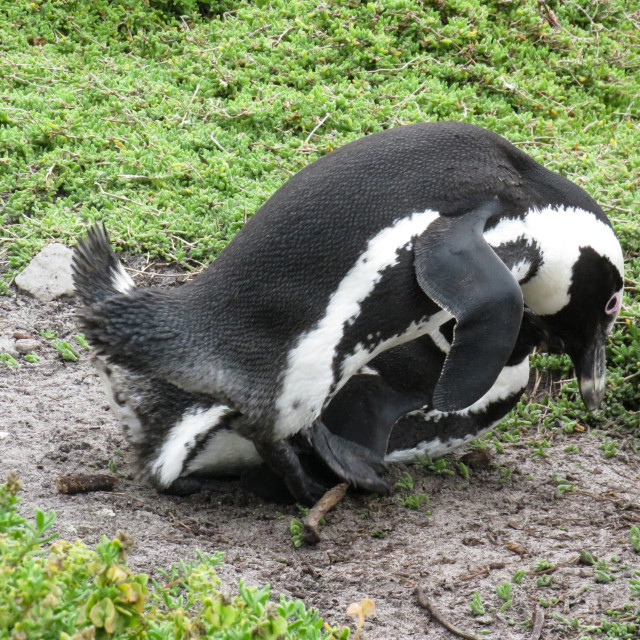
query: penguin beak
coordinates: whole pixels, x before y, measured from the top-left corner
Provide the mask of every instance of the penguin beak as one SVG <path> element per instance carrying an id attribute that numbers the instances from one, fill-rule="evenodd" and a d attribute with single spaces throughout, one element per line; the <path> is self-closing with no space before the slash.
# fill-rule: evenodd
<path id="1" fill-rule="evenodd" d="M 586 408 L 591 411 L 597 410 L 604 398 L 605 394 L 606 369 L 605 360 L 605 347 L 606 333 L 603 331 L 596 339 L 592 345 L 578 358 L 572 358 L 575 366 L 581 395 Z"/>

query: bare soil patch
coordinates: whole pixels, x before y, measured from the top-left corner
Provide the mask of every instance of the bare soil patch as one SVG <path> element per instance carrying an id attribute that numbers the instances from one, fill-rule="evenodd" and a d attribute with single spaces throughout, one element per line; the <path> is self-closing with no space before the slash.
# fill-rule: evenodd
<path id="1" fill-rule="evenodd" d="M 41 304 L 19 294 L 0 299 L 0 338 L 26 334 L 38 339 L 40 363 L 0 368 L 0 478 L 15 470 L 23 481 L 22 513 L 31 517 L 34 507 L 57 510 L 57 527 L 63 538 L 95 543 L 104 534 L 112 536 L 121 528 L 137 540 L 129 561 L 134 570 L 151 573 L 181 558 L 194 558 L 194 549 L 225 552 L 226 563 L 219 573 L 230 592 L 242 577 L 248 584 L 272 584 L 272 593 L 302 598 L 334 624 L 349 624 L 346 607 L 365 598 L 374 599 L 377 608 L 365 627 L 368 640 L 423 638 L 438 640 L 454 637 L 418 606 L 413 590 L 419 585 L 448 619 L 467 631 L 490 630 L 489 638 L 512 639 L 530 638 L 533 630 L 521 624 L 532 620 L 541 598 L 548 604 L 541 638 L 579 638 L 584 632 L 561 623 L 553 616 L 578 617 L 583 624 L 597 624 L 604 611 L 621 607 L 631 599 L 628 581 L 640 564 L 629 542 L 629 528 L 640 519 L 638 471 L 640 453 L 619 441 L 617 456 L 606 460 L 599 448 L 603 436 L 590 433 L 552 434 L 548 457 L 533 457 L 530 442 L 544 439 L 535 429 L 494 457 L 490 465 L 472 471 L 468 481 L 458 475 L 435 475 L 417 467 L 395 466 L 388 471 L 392 480 L 408 470 L 415 479 L 413 493 L 429 495 L 430 505 L 414 512 L 398 502 L 405 490 L 384 498 L 349 494 L 327 517 L 318 546 L 293 548 L 289 532 L 290 520 L 301 517 L 297 507 L 267 504 L 243 492 L 236 481 L 222 483 L 220 490 L 186 498 L 158 495 L 133 476 L 132 457 L 105 398 L 85 350 L 79 362 L 66 362 L 39 332 L 44 329 L 57 331 L 60 338 L 69 340 L 78 333 L 74 323 L 72 300 Z M 58 494 L 55 477 L 72 473 L 109 473 L 109 461 L 114 460 L 120 475 L 114 491 L 69 495 Z M 596 583 L 593 567 L 577 562 L 582 548 L 616 568 L 614 583 Z M 520 584 L 512 584 L 512 605 L 503 612 L 495 587 L 510 580 L 518 570 L 527 572 Z M 484 616 L 473 615 L 469 603 L 477 590 L 487 611 Z M 554 572 L 535 573 L 535 564 L 543 558 L 559 566 Z M 556 479 L 566 479 L 575 490 L 559 495 Z M 541 575 L 554 575 L 550 587 L 535 584 Z M 564 451 L 569 444 L 577 445 L 579 454 Z M 501 467 L 513 470 L 507 481 Z"/>

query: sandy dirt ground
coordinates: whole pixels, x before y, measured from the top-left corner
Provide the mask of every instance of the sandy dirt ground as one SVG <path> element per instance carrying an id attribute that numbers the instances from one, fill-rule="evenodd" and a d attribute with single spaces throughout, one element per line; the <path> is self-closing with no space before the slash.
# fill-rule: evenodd
<path id="1" fill-rule="evenodd" d="M 589 433 L 542 433 L 534 426 L 516 443 L 504 443 L 504 453 L 493 453 L 490 463 L 472 470 L 468 481 L 459 475 L 437 475 L 418 467 L 393 467 L 388 471 L 392 482 L 408 471 L 414 478 L 413 494 L 425 493 L 431 506 L 411 511 L 398 500 L 409 492 L 398 489 L 385 498 L 349 494 L 328 516 L 318 546 L 293 548 L 289 532 L 290 519 L 301 516 L 295 506 L 270 505 L 242 492 L 237 482 L 226 483 L 220 491 L 184 498 L 160 496 L 135 477 L 132 456 L 107 403 L 86 351 L 78 362 L 65 362 L 39 331 L 47 329 L 70 341 L 77 333 L 71 300 L 42 304 L 15 292 L 12 297 L 0 298 L 0 338 L 26 334 L 37 338 L 40 363 L 0 368 L 0 478 L 15 470 L 23 482 L 22 512 L 30 517 L 35 507 L 57 510 L 57 528 L 65 539 L 81 538 L 90 545 L 122 528 L 137 541 L 128 561 L 135 570 L 153 573 L 156 566 L 166 568 L 180 558 L 194 558 L 194 549 L 224 552 L 226 563 L 219 571 L 226 589 L 233 592 L 240 577 L 254 585 L 272 584 L 272 594 L 301 598 L 334 624 L 349 624 L 346 607 L 365 598 L 373 599 L 377 608 L 364 627 L 369 640 L 424 638 L 439 640 L 454 637 L 415 602 L 414 589 L 419 585 L 452 623 L 475 633 L 490 631 L 485 637 L 508 640 L 532 637 L 531 619 L 542 598 L 548 604 L 541 638 L 578 638 L 585 633 L 556 619 L 577 617 L 582 624 L 597 624 L 604 611 L 621 607 L 630 600 L 629 581 L 640 563 L 629 542 L 629 528 L 640 519 L 637 440 L 619 438 L 617 456 L 606 460 L 600 447 L 604 435 Z M 55 477 L 71 473 L 109 473 L 109 461 L 116 463 L 119 477 L 114 491 L 70 496 L 57 493 Z M 614 583 L 596 583 L 593 567 L 578 562 L 582 548 L 616 568 Z M 505 611 L 495 589 L 519 571 L 527 572 L 520 584 L 512 584 L 510 605 Z M 534 457 L 531 443 L 549 440 L 548 457 Z M 469 605 L 477 590 L 487 613 L 474 616 Z M 535 573 L 536 563 L 545 558 L 559 568 L 546 573 Z M 565 479 L 575 490 L 559 495 L 556 480 Z M 541 576 L 554 576 L 550 586 L 539 586 Z M 568 445 L 577 445 L 579 453 L 565 452 Z"/>

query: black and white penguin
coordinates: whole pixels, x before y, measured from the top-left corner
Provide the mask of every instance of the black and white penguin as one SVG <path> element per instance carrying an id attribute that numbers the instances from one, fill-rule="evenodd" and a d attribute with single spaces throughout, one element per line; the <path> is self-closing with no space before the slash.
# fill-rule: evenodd
<path id="1" fill-rule="evenodd" d="M 252 442 L 262 459 L 281 476 L 297 499 L 309 503 L 320 488 L 304 471 L 288 440 L 293 434 L 306 433 L 316 453 L 335 473 L 359 487 L 374 490 L 384 487 L 375 459 L 369 459 L 367 447 L 345 446 L 345 440 L 329 434 L 319 417 L 348 380 L 384 351 L 426 335 L 433 337 L 448 320 L 456 319 L 452 340 L 433 390 L 432 409 L 449 413 L 470 407 L 490 391 L 514 350 L 525 303 L 534 315 L 541 316 L 574 361 L 586 406 L 594 409 L 604 396 L 604 339 L 621 302 L 622 252 L 606 217 L 596 202 L 575 184 L 547 170 L 498 135 L 464 123 L 429 123 L 401 127 L 360 139 L 321 158 L 294 176 L 266 202 L 209 268 L 192 282 L 171 290 L 121 288 L 121 293 L 81 307 L 78 317 L 88 339 L 110 363 L 163 380 L 184 391 L 215 399 L 234 412 L 233 431 Z M 90 251 L 81 251 L 76 262 L 76 285 L 82 297 L 85 270 L 92 269 Z"/>

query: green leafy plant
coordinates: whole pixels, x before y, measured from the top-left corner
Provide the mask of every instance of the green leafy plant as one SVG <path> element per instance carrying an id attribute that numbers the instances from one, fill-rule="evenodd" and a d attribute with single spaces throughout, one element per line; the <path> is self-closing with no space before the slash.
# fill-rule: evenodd
<path id="1" fill-rule="evenodd" d="M 517 584 L 521 584 L 522 581 L 526 574 L 526 571 L 522 570 L 520 570 L 516 572 L 512 578 L 511 582 Z"/>
<path id="2" fill-rule="evenodd" d="M 298 548 L 302 546 L 303 542 L 303 523 L 298 519 L 293 518 L 290 522 L 289 528 L 291 540 L 294 547 Z"/>
<path id="3" fill-rule="evenodd" d="M 59 339 L 52 340 L 52 345 L 61 355 L 64 360 L 73 361 L 78 361 L 79 357 L 79 353 L 70 343 L 63 341 Z"/>
<path id="4" fill-rule="evenodd" d="M 375 529 L 371 531 L 370 535 L 372 538 L 379 539 L 383 539 L 390 535 L 390 531 Z"/>
<path id="5" fill-rule="evenodd" d="M 505 581 L 504 583 L 496 587 L 496 592 L 499 597 L 504 600 L 504 604 L 500 607 L 499 612 L 503 612 L 507 610 L 512 604 L 511 591 L 511 583 Z"/>
<path id="6" fill-rule="evenodd" d="M 413 477 L 407 472 L 403 472 L 399 480 L 395 483 L 395 487 L 399 489 L 407 490 L 408 491 L 412 491 L 414 487 Z"/>
<path id="7" fill-rule="evenodd" d="M 612 438 L 606 437 L 604 441 L 600 446 L 600 448 L 604 453 L 604 458 L 609 458 L 613 457 L 617 455 L 617 450 L 616 446 L 617 444 L 617 440 Z"/>
<path id="8" fill-rule="evenodd" d="M 409 494 L 398 496 L 397 498 L 400 504 L 405 507 L 412 510 L 420 510 L 430 505 L 430 499 L 426 494 L 422 493 L 417 494 L 409 493 Z M 404 472 L 395 484 L 396 488 L 409 492 L 413 491 L 414 487 L 414 482 L 412 477 L 408 472 Z M 426 511 L 427 515 L 431 515 L 431 511 Z"/>
<path id="9" fill-rule="evenodd" d="M 551 586 L 554 581 L 554 576 L 551 574 L 543 574 L 536 579 L 536 585 L 539 587 L 547 587 Z"/>
<path id="10" fill-rule="evenodd" d="M 479 594 L 476 590 L 473 594 L 471 602 L 470 607 L 474 615 L 484 615 L 486 612 L 483 604 Z"/>
<path id="11" fill-rule="evenodd" d="M 0 353 L 0 363 L 1 363 L 7 366 L 13 367 L 17 367 L 19 363 L 16 361 L 14 357 L 7 353 Z"/>
<path id="12" fill-rule="evenodd" d="M 552 570 L 555 569 L 555 564 L 544 558 L 542 558 L 536 562 L 535 567 L 536 572 Z"/>
<path id="13" fill-rule="evenodd" d="M 496 593 L 502 600 L 507 601 L 511 599 L 511 584 L 508 582 L 504 582 L 504 583 L 496 587 Z"/>
<path id="14" fill-rule="evenodd" d="M 429 456 L 419 456 L 417 459 L 418 463 L 424 468 L 435 474 L 442 475 L 455 475 L 455 471 L 451 467 L 449 460 L 446 458 L 439 458 L 434 460 Z"/>
<path id="15" fill-rule="evenodd" d="M 85 349 L 86 350 L 90 350 L 91 348 L 84 335 L 82 333 L 76 336 L 75 335 L 75 340 L 81 348 Z"/>
<path id="16" fill-rule="evenodd" d="M 610 567 L 604 559 L 600 559 L 595 563 L 594 568 L 594 578 L 597 583 L 607 583 L 615 581 L 615 577 L 612 573 L 616 570 Z"/>
<path id="17" fill-rule="evenodd" d="M 418 494 L 413 494 L 405 496 L 398 496 L 398 499 L 401 505 L 409 509 L 414 510 L 419 510 L 425 507 L 430 505 L 430 500 L 428 496 L 423 493 Z M 431 512 L 427 512 L 428 516 Z"/>
<path id="18" fill-rule="evenodd" d="M 55 637 L 61 640 L 77 640 L 81 638 L 144 640 L 200 636 L 233 638 L 248 640 L 258 637 L 270 640 L 346 640 L 350 634 L 348 627 L 334 628 L 324 623 L 315 610 L 308 610 L 300 600 L 291 601 L 281 597 L 278 604 L 271 600 L 269 587 L 250 588 L 239 582 L 238 596 L 232 597 L 217 589 L 220 582 L 215 569 L 221 562 L 222 554 L 197 554 L 196 562 L 181 562 L 162 574 L 166 582 L 149 581 L 148 575 L 133 573 L 126 564 L 126 554 L 133 541 L 123 532 L 111 540 L 104 537 L 93 551 L 81 542 L 54 541 L 58 535 L 50 532 L 56 515 L 36 510 L 34 522 L 29 522 L 18 513 L 20 483 L 14 473 L 10 474 L 5 484 L 0 487 L 0 638 L 32 640 Z"/>

